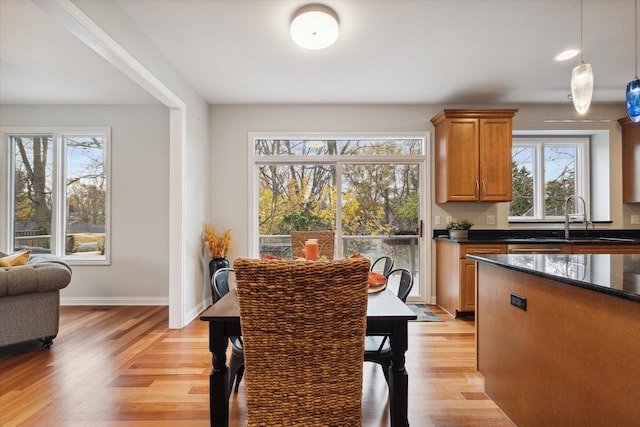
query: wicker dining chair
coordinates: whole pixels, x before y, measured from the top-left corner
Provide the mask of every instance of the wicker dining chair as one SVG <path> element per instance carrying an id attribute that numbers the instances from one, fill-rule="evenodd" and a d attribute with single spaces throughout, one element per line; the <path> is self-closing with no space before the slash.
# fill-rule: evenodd
<path id="1" fill-rule="evenodd" d="M 291 231 L 291 237 L 292 255 L 294 259 L 303 258 L 302 249 L 304 249 L 306 240 L 311 239 L 318 239 L 318 257 L 326 257 L 327 260 L 334 260 L 334 231 Z"/>
<path id="2" fill-rule="evenodd" d="M 244 348 L 245 366 L 246 414 L 247 426 L 361 426 L 362 372 L 367 309 L 369 261 L 364 257 L 324 262 L 281 260 L 259 260 L 240 258 L 234 262 Z"/>
<path id="3" fill-rule="evenodd" d="M 389 383 L 389 369 L 392 357 L 390 344 L 387 336 L 366 336 L 365 343 L 364 362 L 373 362 L 381 365 L 386 382 Z M 413 275 L 409 270 L 401 268 L 397 268 L 388 273 L 387 278 L 387 287 L 391 282 L 395 286 L 397 280 L 397 295 L 399 299 L 405 302 L 413 286 Z"/>

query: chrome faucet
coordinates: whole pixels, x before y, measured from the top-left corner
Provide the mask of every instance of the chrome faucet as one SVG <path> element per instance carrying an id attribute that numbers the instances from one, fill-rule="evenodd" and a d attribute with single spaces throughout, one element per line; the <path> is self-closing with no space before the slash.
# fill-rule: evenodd
<path id="1" fill-rule="evenodd" d="M 578 195 L 572 195 L 567 197 L 565 201 L 565 222 L 564 227 L 565 235 L 565 239 L 569 239 L 570 235 L 570 230 L 569 226 L 570 222 L 577 222 L 579 219 L 579 222 L 585 223 L 585 227 L 588 228 L 589 223 L 594 224 L 587 220 L 586 205 L 584 198 Z M 582 213 L 577 213 L 569 214 L 569 202 L 573 199 L 580 200 L 582 203 Z"/>

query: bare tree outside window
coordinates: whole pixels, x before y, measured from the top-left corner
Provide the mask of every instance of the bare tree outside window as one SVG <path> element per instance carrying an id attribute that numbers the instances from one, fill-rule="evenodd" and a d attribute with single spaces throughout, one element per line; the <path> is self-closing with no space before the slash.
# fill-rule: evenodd
<path id="1" fill-rule="evenodd" d="M 544 150 L 545 178 L 545 212 L 546 216 L 559 216 L 564 215 L 564 207 L 566 198 L 575 194 L 575 165 L 576 151 L 574 147 L 548 146 Z"/>
<path id="2" fill-rule="evenodd" d="M 578 161 L 588 162 L 585 152 L 589 141 L 583 137 L 582 142 L 569 141 L 560 143 L 551 137 L 548 141 L 543 139 L 531 141 L 514 142 L 512 150 L 512 165 L 513 198 L 509 206 L 509 218 L 514 219 L 538 219 L 557 218 L 564 215 L 565 200 L 572 195 L 578 194 L 585 197 L 586 185 L 579 186 L 579 179 L 586 180 L 583 165 Z"/>
<path id="3" fill-rule="evenodd" d="M 51 135 L 25 135 L 11 138 L 15 151 L 14 192 L 15 197 L 14 210 L 14 225 L 15 237 L 40 236 L 28 240 L 35 246 L 47 249 L 51 249 L 52 203 L 53 156 L 53 143 Z M 18 246 L 21 242 L 14 242 L 14 247 Z"/>
<path id="4" fill-rule="evenodd" d="M 530 147 L 517 146 L 513 148 L 512 170 L 513 180 L 512 186 L 513 198 L 509 206 L 509 216 L 524 217 L 530 217 L 534 215 L 534 181 L 533 177 L 534 163 L 534 150 Z"/>
<path id="5" fill-rule="evenodd" d="M 13 189 L 14 199 L 13 207 L 14 249 L 28 249 L 34 252 L 57 253 L 54 242 L 64 242 L 65 253 L 60 255 L 103 255 L 105 246 L 107 194 L 106 153 L 107 136 L 103 134 L 76 135 L 51 133 L 43 135 L 31 134 L 9 134 L 9 141 L 14 153 Z M 56 175 L 65 183 L 64 188 L 55 189 Z M 54 156 L 57 144 L 61 144 L 62 156 Z M 59 231 L 54 225 L 59 219 L 63 219 L 64 225 Z M 57 197 L 54 191 L 64 191 Z M 66 203 L 61 197 L 66 194 Z M 56 205 L 56 196 L 61 202 Z"/>
<path id="6" fill-rule="evenodd" d="M 104 137 L 90 136 L 70 136 L 65 138 L 67 173 L 66 181 L 67 189 L 67 233 L 82 232 L 105 232 L 106 177 L 104 155 Z"/>

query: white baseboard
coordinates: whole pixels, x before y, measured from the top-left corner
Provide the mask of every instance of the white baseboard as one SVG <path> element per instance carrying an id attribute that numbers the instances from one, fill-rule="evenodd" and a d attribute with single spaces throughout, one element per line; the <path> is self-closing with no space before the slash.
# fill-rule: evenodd
<path id="1" fill-rule="evenodd" d="M 207 300 L 201 302 L 197 306 L 185 313 L 185 326 L 194 320 L 207 308 L 212 304 L 211 298 L 207 298 Z"/>
<path id="2" fill-rule="evenodd" d="M 160 298 L 156 297 L 61 297 L 60 305 L 77 305 L 107 306 L 128 305 L 138 305 L 142 306 L 147 305 L 152 305 L 165 306 L 169 305 L 169 299 L 165 297 Z"/>

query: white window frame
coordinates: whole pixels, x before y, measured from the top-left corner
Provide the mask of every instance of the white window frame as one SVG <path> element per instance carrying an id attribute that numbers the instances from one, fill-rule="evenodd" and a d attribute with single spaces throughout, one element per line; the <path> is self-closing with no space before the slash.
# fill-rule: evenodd
<path id="1" fill-rule="evenodd" d="M 551 146 L 576 147 L 575 175 L 575 194 L 585 199 L 587 218 L 590 218 L 590 157 L 589 152 L 590 138 L 586 136 L 559 137 L 555 136 L 513 136 L 512 144 L 514 148 L 518 146 L 534 147 L 534 169 L 533 173 L 534 189 L 534 215 L 529 217 L 509 216 L 508 221 L 512 223 L 541 222 L 551 222 L 564 221 L 564 216 L 549 216 L 545 215 L 544 203 L 545 197 L 544 166 L 544 148 Z"/>
<path id="2" fill-rule="evenodd" d="M 51 230 L 52 240 L 52 253 L 63 258 L 71 265 L 110 265 L 111 237 L 111 127 L 0 127 L 0 162 L 2 173 L 0 173 L 0 237 L 0 251 L 8 252 L 12 246 L 14 231 L 14 181 L 15 156 L 12 145 L 8 139 L 13 135 L 51 135 L 53 143 L 52 155 L 53 153 L 52 202 L 53 206 Z M 84 255 L 80 254 L 69 256 L 65 254 L 65 243 L 67 207 L 66 198 L 67 198 L 65 181 L 66 175 L 66 154 L 64 138 L 71 136 L 89 136 L 98 135 L 105 137 L 104 157 L 107 189 L 105 196 L 105 232 L 104 255 Z"/>

